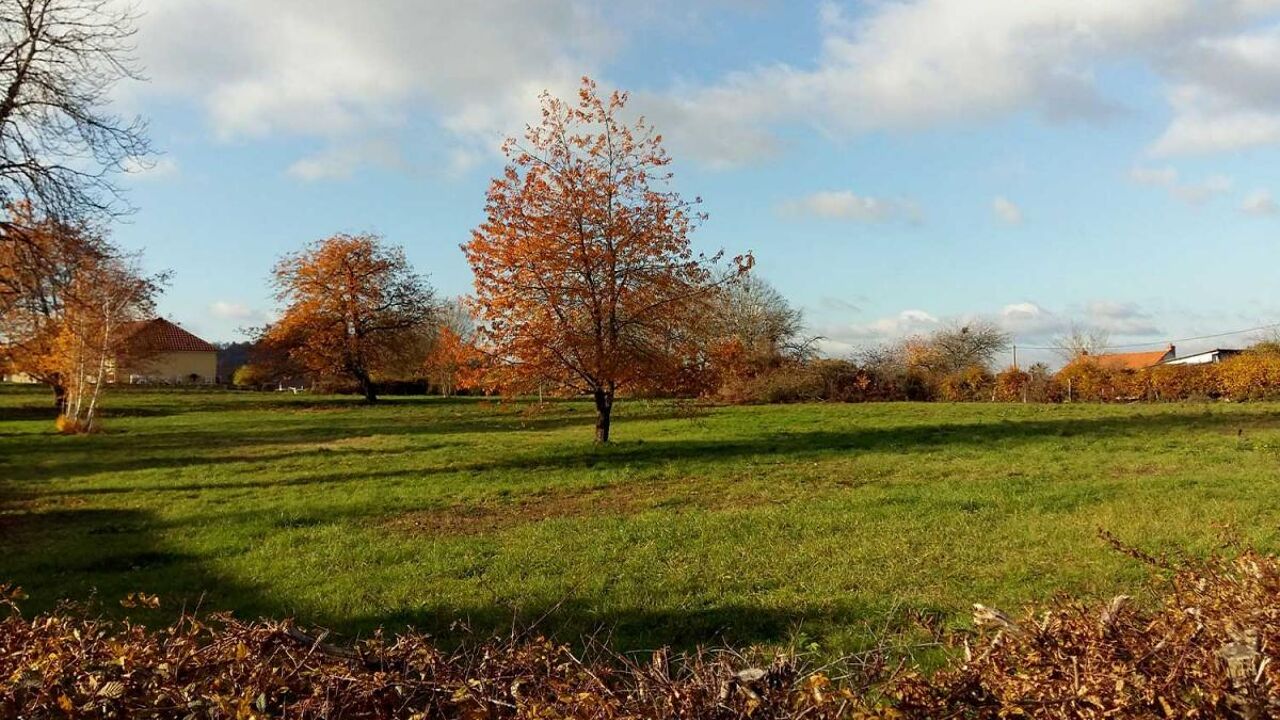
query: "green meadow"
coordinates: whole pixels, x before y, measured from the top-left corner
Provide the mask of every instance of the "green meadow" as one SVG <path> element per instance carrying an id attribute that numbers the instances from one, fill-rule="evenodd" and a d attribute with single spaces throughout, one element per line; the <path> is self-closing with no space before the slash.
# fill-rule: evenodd
<path id="1" fill-rule="evenodd" d="M 531 624 L 565 639 L 604 634 L 621 650 L 706 643 L 805 643 L 834 653 L 857 649 L 873 633 L 923 617 L 962 623 L 974 601 L 1011 610 L 1061 591 L 1092 597 L 1140 591 L 1150 571 L 1105 545 L 1100 529 L 1151 552 L 1208 553 L 1230 536 L 1274 551 L 1280 519 L 1280 404 L 1061 405 L 981 404 L 828 404 L 701 408 L 665 402 L 620 401 L 611 446 L 592 445 L 592 411 L 587 403 L 395 397 L 369 407 L 352 398 L 224 392 L 115 392 L 109 397 L 104 434 L 65 437 L 54 434 L 47 392 L 12 386 L 0 388 L 0 578 L 25 588 L 30 611 L 50 608 L 58 599 L 95 599 L 104 613 L 172 613 L 183 607 L 298 619 L 346 634 L 412 626 L 449 638 Z M 118 600 L 136 590 L 161 595 L 162 610 L 124 610 Z"/>

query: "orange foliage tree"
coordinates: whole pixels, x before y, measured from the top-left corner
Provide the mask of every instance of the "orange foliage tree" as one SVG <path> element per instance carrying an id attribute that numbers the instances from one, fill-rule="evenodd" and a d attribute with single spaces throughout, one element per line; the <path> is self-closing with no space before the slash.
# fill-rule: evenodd
<path id="1" fill-rule="evenodd" d="M 0 224 L 0 355 L 9 367 L 51 387 L 59 415 L 69 415 L 68 425 L 90 430 L 102 385 L 125 353 L 135 351 L 126 343 L 128 323 L 150 315 L 165 275 L 146 276 L 137 266 L 137 258 L 123 253 L 90 227 L 36 216 L 29 202 L 10 206 L 7 220 Z"/>
<path id="2" fill-rule="evenodd" d="M 322 376 L 345 376 L 356 380 L 367 402 L 377 401 L 375 376 L 420 362 L 425 350 L 426 331 L 435 314 L 434 294 L 423 278 L 414 273 L 401 247 L 386 246 L 378 236 L 339 234 L 312 244 L 301 251 L 284 257 L 274 267 L 273 278 L 277 301 L 284 305 L 280 319 L 264 329 L 262 340 L 265 346 L 286 349 L 289 358 L 310 372 Z"/>
<path id="3" fill-rule="evenodd" d="M 435 386 L 441 394 L 447 397 L 469 385 L 469 371 L 480 362 L 480 356 L 468 339 L 459 334 L 457 330 L 448 325 L 442 325 L 436 334 L 423 366 L 429 382 Z"/>
<path id="4" fill-rule="evenodd" d="M 620 119 L 628 95 L 618 92 L 602 98 L 593 81 L 585 77 L 575 103 L 542 94 L 542 122 L 528 128 L 523 143 L 513 137 L 503 145 L 509 162 L 503 175 L 493 181 L 487 195 L 486 220 L 462 247 L 474 272 L 474 307 L 499 386 L 509 391 L 544 385 L 592 395 L 597 413 L 596 441 L 608 442 L 613 404 L 619 389 L 664 391 L 673 385 L 699 350 L 700 333 L 694 322 L 704 317 L 711 290 L 716 287 L 715 258 L 694 254 L 688 237 L 693 225 L 706 218 L 695 210 L 696 203 L 668 189 L 670 159 L 659 136 L 642 119 L 630 125 Z M 750 255 L 736 258 L 740 272 L 748 269 Z"/>

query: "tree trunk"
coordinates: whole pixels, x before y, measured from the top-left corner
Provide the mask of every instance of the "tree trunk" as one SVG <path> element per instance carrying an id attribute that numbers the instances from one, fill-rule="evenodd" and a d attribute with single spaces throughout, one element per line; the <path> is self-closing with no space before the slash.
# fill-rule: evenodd
<path id="1" fill-rule="evenodd" d="M 613 391 L 596 390 L 593 395 L 597 412 L 595 442 L 600 443 L 609 443 L 609 438 L 612 406 L 614 399 Z"/>
<path id="2" fill-rule="evenodd" d="M 67 406 L 67 388 L 62 382 L 54 382 L 51 386 L 54 393 L 54 406 L 57 413 L 60 416 L 64 414 Z"/>
<path id="3" fill-rule="evenodd" d="M 371 404 L 377 402 L 376 388 L 371 378 L 367 372 L 362 369 L 353 371 L 366 402 Z"/>

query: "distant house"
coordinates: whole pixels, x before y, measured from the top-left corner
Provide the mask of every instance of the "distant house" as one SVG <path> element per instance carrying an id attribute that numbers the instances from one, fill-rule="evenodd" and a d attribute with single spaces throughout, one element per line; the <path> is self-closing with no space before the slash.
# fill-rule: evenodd
<path id="1" fill-rule="evenodd" d="M 1085 358 L 1101 367 L 1114 370 L 1131 369 L 1142 369 L 1151 367 L 1176 359 L 1176 347 L 1170 344 L 1166 349 L 1153 351 L 1126 353 L 1116 353 L 1092 355 L 1085 352 Z"/>
<path id="2" fill-rule="evenodd" d="M 113 382 L 130 383 L 196 384 L 217 382 L 217 351 L 214 346 L 177 325 L 161 317 L 135 323 L 125 328 L 129 350 L 128 356 L 121 359 L 112 376 Z"/>
<path id="3" fill-rule="evenodd" d="M 1240 354 L 1243 351 L 1238 349 L 1218 348 L 1167 360 L 1161 363 L 1167 365 L 1188 365 L 1211 364 L 1218 363 L 1227 358 Z"/>

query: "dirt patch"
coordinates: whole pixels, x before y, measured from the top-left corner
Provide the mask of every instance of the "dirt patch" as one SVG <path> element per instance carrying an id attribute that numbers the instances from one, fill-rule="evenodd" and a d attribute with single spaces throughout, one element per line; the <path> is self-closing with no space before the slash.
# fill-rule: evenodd
<path id="1" fill-rule="evenodd" d="M 651 509 L 690 509 L 731 510 L 773 504 L 777 499 L 765 496 L 733 494 L 728 487 L 692 487 L 689 481 L 663 481 L 659 482 L 634 482 L 569 491 L 547 491 L 509 500 L 457 505 L 441 509 L 410 512 L 393 517 L 386 524 L 394 530 L 415 534 L 458 536 L 483 535 L 518 526 L 556 519 L 638 514 Z"/>

